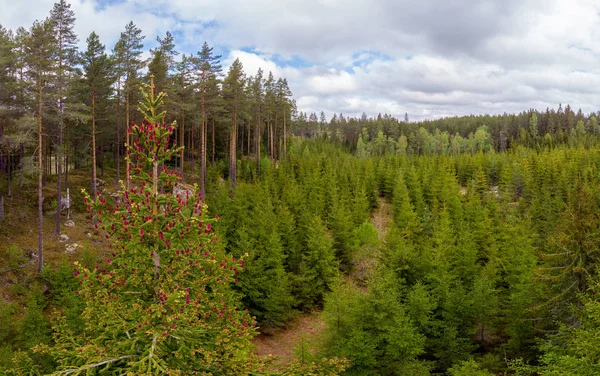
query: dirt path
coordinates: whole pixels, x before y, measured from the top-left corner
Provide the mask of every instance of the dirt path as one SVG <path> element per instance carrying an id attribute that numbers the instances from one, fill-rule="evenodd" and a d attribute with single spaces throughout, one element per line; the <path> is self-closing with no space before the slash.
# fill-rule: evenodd
<path id="1" fill-rule="evenodd" d="M 304 314 L 289 323 L 287 328 L 281 329 L 274 333 L 273 335 L 261 334 L 254 338 L 255 350 L 255 354 L 262 357 L 267 357 L 270 355 L 274 357 L 273 368 L 277 368 L 289 364 L 295 360 L 303 339 L 309 343 L 318 336 L 325 328 L 325 324 L 322 319 L 319 312 L 313 312 Z M 371 218 L 371 223 L 378 229 L 380 242 L 384 239 L 388 228 L 392 220 L 392 206 L 390 200 L 385 198 L 378 198 L 378 206 L 373 212 Z"/>
<path id="2" fill-rule="evenodd" d="M 383 241 L 387 232 L 389 225 L 392 220 L 392 206 L 390 200 L 382 197 L 378 197 L 377 200 L 378 206 L 373 212 L 371 217 L 371 221 L 373 225 L 379 232 L 379 240 Z"/>
<path id="3" fill-rule="evenodd" d="M 279 330 L 273 335 L 259 334 L 253 341 L 256 346 L 254 353 L 259 356 L 264 357 L 271 355 L 274 357 L 274 367 L 289 364 L 295 360 L 297 350 L 301 347 L 302 339 L 308 343 L 325 328 L 325 324 L 321 318 L 319 312 L 315 312 L 308 314 L 304 314 L 296 319 L 289 323 L 287 328 Z"/>

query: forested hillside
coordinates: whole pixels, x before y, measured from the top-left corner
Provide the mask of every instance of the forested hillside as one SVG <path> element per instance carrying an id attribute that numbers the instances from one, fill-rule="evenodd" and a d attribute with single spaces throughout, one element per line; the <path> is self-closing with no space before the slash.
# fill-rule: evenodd
<path id="1" fill-rule="evenodd" d="M 573 111 L 569 106 L 543 112 L 459 117 L 417 122 L 385 115 L 354 117 L 298 112 L 286 79 L 261 71 L 247 76 L 239 59 L 224 69 L 220 58 L 205 41 L 194 55 L 178 54 L 174 35 L 161 36 L 145 61 L 143 31 L 130 22 L 109 52 L 94 32 L 87 37 L 85 50 L 80 51 L 73 27 L 76 20 L 68 2 L 56 2 L 47 19 L 13 32 L 0 27 L 0 375 L 86 374 L 485 375 L 600 375 L 600 320 L 598 263 L 600 256 L 600 128 L 596 115 Z M 283 364 L 255 353 L 253 338 L 281 334 L 302 314 L 324 321 L 323 328 L 297 350 L 298 360 Z"/>

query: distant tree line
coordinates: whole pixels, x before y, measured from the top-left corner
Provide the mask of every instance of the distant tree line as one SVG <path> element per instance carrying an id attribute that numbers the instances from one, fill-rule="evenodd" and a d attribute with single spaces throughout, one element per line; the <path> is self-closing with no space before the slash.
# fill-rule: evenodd
<path id="1" fill-rule="evenodd" d="M 307 114 L 302 112 L 295 113 L 293 135 L 312 138 L 320 137 L 341 142 L 359 155 L 371 154 L 382 155 L 387 152 L 412 155 L 435 154 L 455 155 L 462 152 L 493 151 L 499 152 L 508 150 L 519 145 L 536 149 L 551 148 L 560 145 L 577 143 L 582 145 L 589 144 L 585 138 L 600 136 L 600 130 L 597 113 L 585 114 L 580 110 L 575 113 L 568 104 L 564 109 L 560 104 L 557 110 L 547 109 L 543 112 L 531 110 L 517 114 L 487 115 L 474 115 L 413 122 L 408 122 L 408 115 L 401 121 L 390 115 L 379 115 L 375 118 L 370 118 L 364 113 L 360 118 L 346 117 L 342 114 L 334 114 L 328 122 L 324 113 L 317 117 L 316 113 Z"/>

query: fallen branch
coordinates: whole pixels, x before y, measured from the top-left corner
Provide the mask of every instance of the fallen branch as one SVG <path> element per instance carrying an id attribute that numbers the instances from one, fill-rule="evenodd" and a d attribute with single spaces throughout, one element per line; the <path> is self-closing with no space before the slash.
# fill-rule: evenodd
<path id="1" fill-rule="evenodd" d="M 57 372 L 57 374 L 63 374 L 65 375 L 77 373 L 108 364 L 116 362 L 120 360 L 129 358 L 134 357 L 133 355 L 129 355 L 127 356 L 123 356 L 113 359 L 106 360 L 101 362 L 87 365 L 81 367 L 76 369 L 70 369 Z"/>

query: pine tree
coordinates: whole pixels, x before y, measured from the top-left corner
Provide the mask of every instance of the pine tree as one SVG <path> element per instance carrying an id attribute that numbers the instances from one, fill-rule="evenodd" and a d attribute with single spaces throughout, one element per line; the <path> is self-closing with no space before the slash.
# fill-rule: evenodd
<path id="1" fill-rule="evenodd" d="M 158 48 L 150 50 L 152 58 L 148 65 L 148 75 L 154 77 L 154 82 L 157 92 L 162 92 L 167 90 L 168 85 L 169 73 L 175 68 L 175 58 L 179 53 L 175 51 L 174 36 L 168 31 L 167 31 L 164 38 L 157 37 L 156 39 L 159 44 Z"/>
<path id="2" fill-rule="evenodd" d="M 396 185 L 393 192 L 392 207 L 393 215 L 396 226 L 405 234 L 409 237 L 419 231 L 419 223 L 410 199 L 409 192 L 405 183 L 404 174 L 400 172 L 396 180 Z"/>
<path id="3" fill-rule="evenodd" d="M 193 61 L 191 55 L 183 54 L 181 60 L 175 63 L 176 70 L 171 80 L 174 85 L 171 90 L 171 102 L 173 105 L 178 118 L 179 131 L 176 139 L 182 146 L 185 145 L 185 123 L 187 118 L 186 113 L 194 108 L 194 89 L 192 73 L 193 73 Z M 184 177 L 184 153 L 180 154 L 180 174 Z"/>
<path id="4" fill-rule="evenodd" d="M 14 105 L 17 86 L 16 73 L 17 57 L 15 51 L 15 47 L 12 32 L 8 31 L 0 25 L 0 123 L 0 155 L 0 165 L 7 168 L 7 195 L 11 197 L 11 177 L 12 173 L 11 164 L 11 158 L 17 145 L 13 145 L 10 140 L 11 126 L 15 116 Z M 0 214 L 3 220 L 3 208 L 0 208 Z"/>
<path id="5" fill-rule="evenodd" d="M 283 159 L 285 160 L 287 156 L 287 120 L 290 115 L 291 111 L 291 106 L 290 102 L 288 98 L 292 96 L 292 93 L 285 78 L 279 78 L 276 83 L 277 93 L 278 100 L 280 109 L 278 110 L 282 112 L 283 126 L 283 133 L 282 137 L 283 151 Z"/>
<path id="6" fill-rule="evenodd" d="M 237 175 L 237 136 L 239 117 L 243 104 L 245 94 L 244 91 L 244 75 L 242 63 L 237 58 L 230 67 L 228 74 L 223 84 L 223 94 L 227 110 L 229 111 L 231 118 L 229 149 L 230 166 L 229 167 L 229 178 L 233 189 L 235 190 Z"/>
<path id="7" fill-rule="evenodd" d="M 257 168 L 257 175 L 261 176 L 260 166 L 261 168 L 261 145 L 262 123 L 261 119 L 263 100 L 264 100 L 263 85 L 263 72 L 260 67 L 255 77 L 251 79 L 251 95 L 254 111 L 252 111 L 255 124 L 254 129 L 254 149 Z"/>
<path id="8" fill-rule="evenodd" d="M 577 321 L 574 309 L 580 305 L 580 294 L 588 290 L 590 281 L 598 274 L 594 266 L 599 261 L 599 257 L 596 245 L 600 239 L 600 232 L 598 228 L 600 221 L 598 213 L 599 205 L 599 200 L 593 189 L 579 181 L 569 196 L 567 204 L 559 219 L 556 229 L 550 236 L 550 242 L 541 254 L 541 262 L 537 271 L 538 277 L 545 287 L 546 293 L 546 301 L 542 307 L 550 320 L 550 325 L 559 322 L 572 326 L 577 326 Z"/>
<path id="9" fill-rule="evenodd" d="M 93 202 L 96 200 L 96 181 L 97 177 L 96 166 L 96 154 L 97 150 L 96 141 L 96 135 L 97 109 L 102 99 L 105 99 L 111 92 L 111 87 L 113 80 L 111 76 L 112 67 L 111 62 L 105 52 L 105 47 L 100 42 L 98 35 L 93 31 L 87 39 L 87 50 L 81 54 L 81 58 L 84 75 L 82 82 L 85 92 L 87 96 L 86 101 L 90 107 L 92 147 L 92 168 L 91 189 Z"/>
<path id="10" fill-rule="evenodd" d="M 53 34 L 53 25 L 51 21 L 47 19 L 42 22 L 36 21 L 33 25 L 26 41 L 26 54 L 27 74 L 31 79 L 33 84 L 31 89 L 36 93 L 36 103 L 37 107 L 35 116 L 37 124 L 38 144 L 37 166 L 38 168 L 38 272 L 41 272 L 43 267 L 43 196 L 42 189 L 43 181 L 44 163 L 42 150 L 43 146 L 43 141 L 45 110 L 45 106 L 49 98 L 49 93 L 48 88 L 51 82 L 51 75 L 54 68 L 54 63 L 52 59 L 56 50 L 56 41 Z"/>
<path id="11" fill-rule="evenodd" d="M 275 84 L 276 82 L 271 71 L 264 83 L 264 88 L 265 92 L 264 99 L 264 104 L 266 125 L 267 137 L 267 151 L 271 160 L 275 161 L 275 143 L 273 139 L 274 131 L 273 131 L 275 116 L 277 109 L 277 101 Z"/>
<path id="12" fill-rule="evenodd" d="M 204 42 L 201 51 L 197 52 L 196 69 L 199 73 L 201 117 L 200 138 L 201 172 L 201 193 L 205 196 L 207 152 L 206 148 L 207 142 L 208 115 L 213 112 L 213 149 L 214 147 L 214 115 L 217 99 L 218 90 L 213 90 L 214 81 L 218 79 L 222 69 L 220 62 L 221 55 L 214 55 L 213 48 L 209 46 L 207 42 Z"/>
<path id="13" fill-rule="evenodd" d="M 537 141 L 538 131 L 538 120 L 537 113 L 533 112 L 529 121 L 529 134 L 531 138 L 531 143 L 529 144 L 533 147 Z"/>
<path id="14" fill-rule="evenodd" d="M 115 53 L 120 72 L 123 76 L 123 91 L 125 99 L 125 125 L 129 128 L 131 115 L 130 108 L 131 103 L 134 102 L 135 94 L 134 90 L 138 85 L 138 75 L 140 70 L 146 64 L 140 59 L 143 46 L 142 42 L 145 37 L 141 33 L 143 32 L 131 21 L 126 25 L 124 33 L 122 32 L 119 40 L 115 46 Z M 126 187 L 129 188 L 131 159 L 126 156 Z M 126 146 L 130 144 L 129 134 L 127 134 L 125 142 Z"/>
<path id="15" fill-rule="evenodd" d="M 571 375 L 590 376 L 597 375 L 600 371 L 600 364 L 598 360 L 600 356 L 600 306 L 598 292 L 600 287 L 596 281 L 590 293 L 585 297 L 582 312 L 578 314 L 578 325 L 574 327 L 562 326 L 559 338 L 553 338 L 556 343 L 548 342 L 542 344 L 541 349 L 545 352 L 541 358 L 541 365 L 534 370 L 539 374 L 545 376 Z"/>
<path id="16" fill-rule="evenodd" d="M 63 139 L 65 123 L 65 105 L 68 83 L 75 65 L 76 65 L 78 56 L 77 49 L 77 36 L 73 30 L 75 22 L 75 16 L 68 3 L 64 0 L 60 0 L 59 2 L 55 3 L 50 15 L 50 21 L 51 21 L 56 41 L 56 63 L 55 67 L 56 79 L 56 85 L 58 100 L 58 126 L 59 130 L 56 159 L 58 159 L 57 168 L 57 209 L 55 229 L 55 236 L 60 235 L 60 227 L 62 188 L 61 184 L 62 180 L 63 156 Z"/>
<path id="17" fill-rule="evenodd" d="M 299 266 L 299 282 L 303 287 L 300 291 L 299 299 L 303 307 L 309 308 L 314 305 L 321 303 L 325 293 L 331 291 L 331 287 L 334 279 L 338 271 L 338 267 L 333 248 L 333 243 L 327 232 L 327 228 L 319 217 L 313 216 L 308 220 L 304 220 L 301 229 L 304 233 L 305 241 L 304 251 L 302 255 L 302 259 Z"/>

